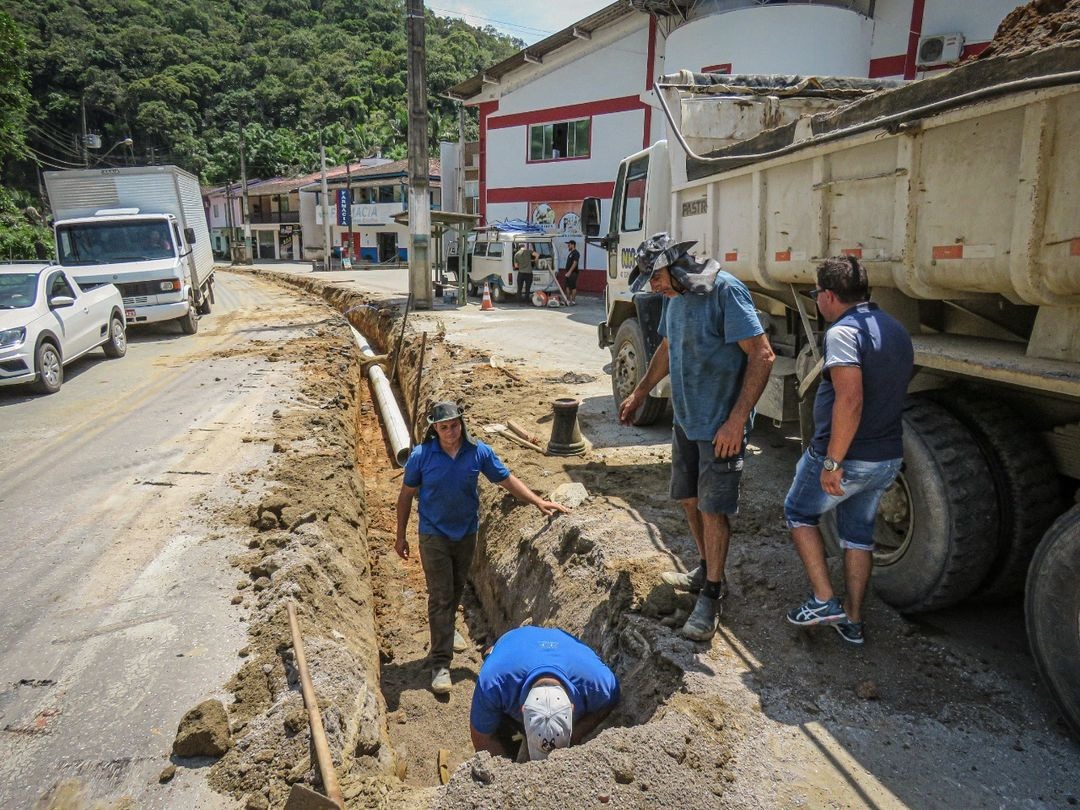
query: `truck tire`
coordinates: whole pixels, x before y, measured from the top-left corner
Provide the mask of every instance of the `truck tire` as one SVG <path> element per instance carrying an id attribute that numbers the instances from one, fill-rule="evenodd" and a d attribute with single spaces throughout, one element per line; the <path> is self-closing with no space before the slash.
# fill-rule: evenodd
<path id="1" fill-rule="evenodd" d="M 113 314 L 110 319 L 109 334 L 108 340 L 103 345 L 104 352 L 107 357 L 113 359 L 123 357 L 126 353 L 127 348 L 126 333 L 126 329 L 123 321 L 119 314 Z"/>
<path id="2" fill-rule="evenodd" d="M 35 355 L 35 366 L 38 376 L 32 387 L 35 392 L 42 394 L 53 394 L 59 391 L 63 382 L 63 363 L 59 352 L 55 345 L 47 341 L 43 341 L 38 345 Z"/>
<path id="3" fill-rule="evenodd" d="M 188 304 L 188 309 L 184 316 L 180 317 L 178 320 L 182 333 L 190 335 L 195 334 L 198 330 L 198 315 L 193 300 L 189 299 Z"/>
<path id="4" fill-rule="evenodd" d="M 885 602 L 905 613 L 927 612 L 952 605 L 968 597 L 984 579 L 992 563 L 997 531 L 997 513 L 993 483 L 988 467 L 972 435 L 940 405 L 923 398 L 912 398 L 904 411 L 904 463 L 896 482 L 882 499 L 879 508 L 873 578 L 874 589 Z M 822 521 L 823 529 L 835 535 L 835 520 Z"/>
<path id="5" fill-rule="evenodd" d="M 631 393 L 638 383 L 645 375 L 649 360 L 640 326 L 636 318 L 628 318 L 620 325 L 611 349 L 612 355 L 612 365 L 611 378 L 617 418 L 619 404 Z M 651 425 L 664 414 L 668 401 L 664 398 L 649 396 L 631 421 L 636 426 L 644 426 Z"/>
<path id="6" fill-rule="evenodd" d="M 987 461 L 997 495 L 999 529 L 995 559 L 986 578 L 972 596 L 977 599 L 994 599 L 1013 595 L 1022 591 L 1032 556 L 1043 535 L 1061 510 L 1060 487 L 1053 460 L 1037 434 L 1028 428 L 1012 409 L 999 401 L 953 388 L 931 395 L 972 433 Z"/>
<path id="7" fill-rule="evenodd" d="M 208 293 L 204 293 L 203 299 L 197 308 L 197 313 L 201 316 L 211 314 L 212 302 L 210 295 Z"/>
<path id="8" fill-rule="evenodd" d="M 1076 505 L 1059 517 L 1044 535 L 1032 559 L 1026 582 L 1025 619 L 1029 643 L 1039 673 L 1074 733 L 1080 736 L 1080 679 L 1076 676 L 1080 668 L 1080 588 L 1076 587 L 1080 579 L 1080 505 Z"/>

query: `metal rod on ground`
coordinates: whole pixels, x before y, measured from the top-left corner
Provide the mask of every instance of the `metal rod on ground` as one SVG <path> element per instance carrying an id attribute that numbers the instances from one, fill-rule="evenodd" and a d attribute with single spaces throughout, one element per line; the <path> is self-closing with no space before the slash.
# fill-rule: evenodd
<path id="1" fill-rule="evenodd" d="M 368 369 L 368 377 L 371 382 L 382 419 L 393 453 L 394 459 L 399 466 L 403 466 L 407 460 L 411 449 L 411 439 L 409 431 L 394 395 L 393 390 L 381 366 L 376 363 L 371 363 Z M 362 354 L 368 357 L 376 357 L 366 339 L 360 332 L 350 325 L 355 340 Z"/>
<path id="2" fill-rule="evenodd" d="M 287 606 L 289 623 L 304 702 L 307 709 L 310 727 L 321 779 L 329 799 L 344 810 L 344 800 L 336 777 L 322 720 L 307 665 L 293 602 L 291 600 Z"/>
<path id="3" fill-rule="evenodd" d="M 421 345 L 419 355 L 419 359 L 413 400 L 412 417 L 412 436 L 415 440 L 417 424 L 419 423 L 419 405 L 421 384 L 426 347 L 426 332 L 423 332 Z"/>
<path id="4" fill-rule="evenodd" d="M 407 299 L 406 306 L 402 321 L 401 329 L 394 354 L 390 376 L 392 380 L 396 378 L 396 373 L 398 361 L 403 344 L 404 335 L 408 316 L 413 298 L 412 293 L 410 293 Z"/>

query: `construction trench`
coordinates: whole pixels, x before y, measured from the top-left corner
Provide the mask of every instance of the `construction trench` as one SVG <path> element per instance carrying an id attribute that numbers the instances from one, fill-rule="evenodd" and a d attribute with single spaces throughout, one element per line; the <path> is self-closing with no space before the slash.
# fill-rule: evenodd
<path id="1" fill-rule="evenodd" d="M 289 634 L 287 604 L 294 602 L 312 679 L 345 803 L 351 807 L 565 806 L 568 800 L 647 806 L 713 807 L 724 790 L 730 716 L 722 701 L 695 693 L 683 676 L 693 647 L 655 619 L 686 616 L 690 600 L 656 584 L 673 559 L 658 542 L 658 531 L 617 496 L 622 476 L 584 455 L 553 458 L 482 433 L 482 426 L 516 413 L 534 434 L 550 433 L 551 400 L 572 390 L 557 391 L 544 402 L 516 370 L 447 343 L 442 335 L 420 335 L 406 327 L 395 378 L 400 404 L 446 397 L 468 402 L 467 422 L 536 491 L 575 506 L 574 512 L 551 521 L 498 488 L 482 485 L 482 513 L 476 558 L 458 627 L 471 645 L 452 662 L 454 691 L 439 699 L 428 689 L 426 593 L 418 558 L 404 562 L 394 554 L 395 502 L 402 474 L 392 454 L 348 324 L 363 334 L 376 352 L 391 352 L 401 332 L 402 307 L 309 279 L 293 280 L 347 316 L 329 318 L 291 358 L 305 378 L 303 402 L 322 404 L 274 414 L 274 456 L 267 486 L 232 516 L 250 535 L 249 550 L 231 560 L 244 573 L 233 601 L 252 608 L 249 646 L 241 652 L 245 663 L 228 687 L 236 700 L 228 709 L 233 745 L 211 770 L 211 785 L 255 807 L 283 807 L 295 782 L 321 790 Z M 592 645 L 620 677 L 624 699 L 598 740 L 553 755 L 545 764 L 518 765 L 473 754 L 468 728 L 469 705 L 482 650 L 507 630 L 524 623 L 562 627 Z M 439 749 L 448 753 L 449 784 L 440 789 Z M 426 352 L 418 397 L 416 383 L 422 341 Z M 415 551 L 416 517 L 409 533 Z M 407 404 L 402 416 L 414 422 Z"/>
<path id="2" fill-rule="evenodd" d="M 577 374 L 534 370 L 449 341 L 430 316 L 411 315 L 402 334 L 403 301 L 364 294 L 310 277 L 255 272 L 325 300 L 327 316 L 306 326 L 304 339 L 268 347 L 266 361 L 292 364 L 299 388 L 292 407 L 275 411 L 270 425 L 253 425 L 253 439 L 271 446 L 270 463 L 237 483 L 238 505 L 226 518 L 244 551 L 231 558 L 238 573 L 233 603 L 243 610 L 249 636 L 239 671 L 226 688 L 223 753 L 209 768 L 210 785 L 248 808 L 284 807 L 297 785 L 323 792 L 289 630 L 288 605 L 292 601 L 345 806 L 354 808 L 589 807 L 845 806 L 955 803 L 958 790 L 986 790 L 1006 803 L 1044 793 L 1063 802 L 1071 793 L 1072 748 L 1061 730 L 1046 727 L 1044 699 L 1031 691 L 1030 665 L 1011 647 L 991 661 L 985 648 L 940 643 L 940 628 L 907 620 L 875 601 L 866 608 L 880 643 L 854 654 L 828 635 L 788 629 L 781 616 L 805 586 L 778 509 L 798 439 L 774 427 L 755 431 L 727 568 L 732 594 L 714 643 L 694 644 L 676 633 L 692 606 L 691 597 L 660 583 L 661 571 L 695 565 L 697 555 L 680 510 L 667 499 L 667 443 L 646 445 L 613 429 L 611 412 L 581 409 L 582 434 L 596 444 L 577 457 L 549 457 L 484 430 L 511 418 L 541 438 L 550 435 L 553 401 L 576 395 Z M 574 507 L 551 522 L 498 487 L 481 484 L 481 525 L 471 580 L 457 624 L 469 647 L 453 659 L 451 696 L 431 694 L 424 578 L 416 552 L 416 516 L 408 528 L 414 557 L 404 562 L 394 553 L 395 503 L 401 480 L 350 326 L 365 336 L 375 353 L 387 353 L 405 423 L 415 425 L 413 402 L 423 411 L 432 398 L 464 401 L 469 429 L 493 446 L 514 473 L 536 492 Z M 468 721 L 473 686 L 485 647 L 520 623 L 562 627 L 592 646 L 621 679 L 623 702 L 589 741 L 522 766 L 472 751 Z M 985 751 L 1013 747 L 988 775 Z M 391 359 L 400 334 L 405 335 L 396 369 Z"/>

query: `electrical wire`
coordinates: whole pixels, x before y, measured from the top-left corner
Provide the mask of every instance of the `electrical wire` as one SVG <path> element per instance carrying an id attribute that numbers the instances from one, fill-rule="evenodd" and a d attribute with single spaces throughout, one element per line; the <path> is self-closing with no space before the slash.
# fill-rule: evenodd
<path id="1" fill-rule="evenodd" d="M 477 15 L 454 10 L 434 8 L 429 6 L 430 10 L 447 16 L 471 19 L 493 24 L 495 26 L 502 26 L 533 34 L 540 34 L 546 36 L 550 35 L 555 32 L 552 31 L 530 27 Z"/>
<path id="2" fill-rule="evenodd" d="M 27 148 L 32 154 L 32 159 L 39 165 L 46 165 L 52 168 L 60 169 L 85 168 L 85 164 L 81 162 L 75 163 L 41 152 L 28 145 Z"/>

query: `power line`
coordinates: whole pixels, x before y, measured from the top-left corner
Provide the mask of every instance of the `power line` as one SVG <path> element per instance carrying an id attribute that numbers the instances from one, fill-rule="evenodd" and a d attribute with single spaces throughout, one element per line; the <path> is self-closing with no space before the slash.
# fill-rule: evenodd
<path id="1" fill-rule="evenodd" d="M 444 9 L 440 9 L 428 6 L 432 12 L 438 12 L 453 17 L 467 18 L 473 20 L 477 20 L 529 33 L 536 34 L 550 35 L 554 33 L 553 31 L 528 27 L 513 23 L 494 19 L 482 16 L 463 12 Z"/>

